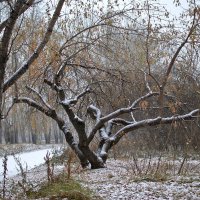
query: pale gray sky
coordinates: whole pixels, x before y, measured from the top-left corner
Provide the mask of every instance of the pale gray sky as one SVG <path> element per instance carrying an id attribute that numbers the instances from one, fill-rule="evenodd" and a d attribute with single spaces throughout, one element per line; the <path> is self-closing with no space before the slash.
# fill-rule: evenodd
<path id="1" fill-rule="evenodd" d="M 165 4 L 167 9 L 172 15 L 176 15 L 180 14 L 183 10 L 188 8 L 188 4 L 187 0 L 180 0 L 181 5 L 180 6 L 176 6 L 173 2 L 175 0 L 159 0 L 161 4 Z"/>

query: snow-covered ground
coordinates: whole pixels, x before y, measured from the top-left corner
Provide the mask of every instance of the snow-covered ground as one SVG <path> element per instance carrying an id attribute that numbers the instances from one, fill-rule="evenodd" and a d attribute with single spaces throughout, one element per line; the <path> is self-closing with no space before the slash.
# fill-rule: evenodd
<path id="1" fill-rule="evenodd" d="M 3 148 L 1 148 L 1 155 L 5 154 L 5 153 L 9 155 L 9 156 L 7 156 L 8 160 L 7 161 L 7 174 L 6 172 L 7 179 L 16 175 L 20 172 L 19 168 L 19 164 L 17 164 L 16 159 L 19 161 L 25 171 L 27 171 L 36 167 L 42 164 L 45 162 L 44 158 L 49 151 L 50 155 L 55 149 L 57 149 L 61 148 L 61 145 L 30 145 L 28 144 L 24 145 L 20 145 L 6 146 Z M 3 162 L 4 158 L 0 156 L 0 181 L 2 181 L 3 177 Z M 11 155 L 8 154 L 15 154 L 13 155 L 15 156 Z M 21 153 L 16 153 L 16 152 L 20 152 Z"/>
<path id="2" fill-rule="evenodd" d="M 11 177 L 19 173 L 19 166 L 16 162 L 15 158 L 16 158 L 19 160 L 22 165 L 22 167 L 26 170 L 29 170 L 42 164 L 44 164 L 45 161 L 44 158 L 48 151 L 50 153 L 52 149 L 44 149 L 42 150 L 37 150 L 29 152 L 18 154 L 15 155 L 15 157 L 11 155 L 6 158 L 8 158 L 7 163 L 7 177 Z M 0 161 L 1 165 L 0 166 L 0 181 L 2 181 L 3 177 L 3 159 L 1 156 Z M 27 169 L 26 168 L 27 165 Z"/>
<path id="3" fill-rule="evenodd" d="M 41 145 L 31 144 L 25 143 L 27 144 L 14 144 L 4 145 L 0 144 L 0 157 L 3 157 L 5 154 L 10 155 L 19 153 L 28 152 L 36 150 L 44 149 L 48 149 L 52 148 L 50 149 L 59 148 L 67 145 L 62 144 L 64 145 L 58 144 L 47 144 L 49 145 L 45 144 Z"/>
<path id="4" fill-rule="evenodd" d="M 178 176 L 176 175 L 167 177 L 167 180 L 162 181 L 158 181 L 149 179 L 139 179 L 135 177 L 131 172 L 131 166 L 129 160 L 109 160 L 107 164 L 107 168 L 103 169 L 90 170 L 86 170 L 80 173 L 76 178 L 81 181 L 82 184 L 92 189 L 105 200 L 168 200 L 200 200 L 200 178 L 199 176 L 200 172 L 197 174 L 187 176 L 187 175 Z"/>
<path id="5" fill-rule="evenodd" d="M 163 179 L 161 174 L 161 178 L 152 178 L 149 172 L 147 177 L 135 172 L 135 162 L 130 159 L 116 160 L 112 159 L 108 159 L 106 168 L 93 170 L 82 170 L 78 167 L 72 165 L 71 173 L 73 178 L 79 181 L 85 187 L 87 187 L 94 191 L 94 200 L 96 199 L 95 196 L 101 196 L 103 200 L 175 200 L 200 200 L 200 159 L 187 159 L 183 166 L 183 173 L 180 175 L 176 175 L 182 163 L 183 159 L 172 160 L 172 158 L 163 158 L 160 164 L 164 171 L 166 166 L 172 174 L 165 174 Z M 44 164 L 28 171 L 27 176 L 27 181 L 36 186 L 38 186 L 43 181 L 47 180 L 47 168 Z M 22 153 L 28 156 L 28 161 L 37 160 L 39 156 L 44 163 L 45 150 L 40 150 L 35 152 Z M 143 166 L 144 164 L 143 159 L 138 159 L 138 168 L 142 169 L 146 172 L 147 168 Z M 54 173 L 57 174 L 65 170 L 64 166 L 55 166 Z M 158 158 L 152 158 L 151 167 L 154 170 L 157 166 Z M 10 178 L 16 183 L 23 178 L 19 175 Z M 8 180 L 7 184 L 8 184 L 7 188 L 12 187 L 13 182 Z M 30 166 L 38 165 L 33 162 Z"/>

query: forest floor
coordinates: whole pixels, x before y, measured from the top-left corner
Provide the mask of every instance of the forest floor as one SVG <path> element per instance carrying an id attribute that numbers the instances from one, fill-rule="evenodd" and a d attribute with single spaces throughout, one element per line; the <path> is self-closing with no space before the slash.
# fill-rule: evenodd
<path id="1" fill-rule="evenodd" d="M 175 160 L 171 158 L 166 158 L 164 157 L 160 158 L 156 158 L 146 159 L 142 158 L 134 159 L 110 159 L 107 161 L 106 168 L 91 170 L 90 169 L 82 170 L 72 163 L 70 168 L 71 173 L 70 177 L 81 183 L 81 185 L 94 191 L 93 199 L 96 200 L 99 196 L 104 200 L 155 200 L 160 200 L 164 199 L 173 200 L 200 200 L 200 159 L 185 159 L 181 158 Z M 47 168 L 45 165 L 41 165 L 27 172 L 26 177 L 26 187 L 32 187 L 37 188 L 43 181 L 47 180 Z M 21 173 L 7 181 L 7 188 L 15 189 L 12 183 L 23 183 L 23 177 Z M 66 166 L 60 165 L 54 166 L 54 173 L 58 174 L 64 171 L 67 172 Z M 29 146 L 28 151 L 31 150 Z M 14 199 L 17 199 L 15 195 Z"/>
<path id="2" fill-rule="evenodd" d="M 188 161 L 188 170 L 194 169 L 192 173 L 179 175 L 175 175 L 163 174 L 159 172 L 157 174 L 150 170 L 146 173 L 140 172 L 139 174 L 138 172 L 140 165 L 136 171 L 135 165 L 136 163 L 127 159 L 123 160 L 118 160 L 110 159 L 107 163 L 107 167 L 103 169 L 89 170 L 84 171 L 77 176 L 76 177 L 84 186 L 88 187 L 94 191 L 105 200 L 152 200 L 156 199 L 181 200 L 200 200 L 200 178 L 199 174 L 200 170 L 200 161 Z M 162 165 L 164 163 L 159 163 Z"/>

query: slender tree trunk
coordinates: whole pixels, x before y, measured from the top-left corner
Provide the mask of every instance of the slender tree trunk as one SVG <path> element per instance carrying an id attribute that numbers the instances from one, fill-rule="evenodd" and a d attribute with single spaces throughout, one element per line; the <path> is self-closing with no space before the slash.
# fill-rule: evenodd
<path id="1" fill-rule="evenodd" d="M 50 144 L 51 142 L 51 134 L 50 136 L 51 132 L 51 129 L 49 132 L 45 132 L 44 135 L 45 140 L 45 144 Z"/>
<path id="2" fill-rule="evenodd" d="M 31 136 L 32 142 L 33 144 L 37 144 L 38 138 L 36 132 L 35 134 L 35 130 L 32 130 L 31 132 Z"/>
<path id="3" fill-rule="evenodd" d="M 64 142 L 63 137 L 63 135 L 61 131 L 59 129 L 59 142 L 62 144 Z"/>
<path id="4" fill-rule="evenodd" d="M 3 133 L 2 124 L 2 120 L 3 112 L 2 108 L 3 100 L 3 85 L 4 81 L 5 69 L 5 64 L 3 64 L 3 61 L 0 55 L 0 144 L 2 144 Z"/>
<path id="5" fill-rule="evenodd" d="M 3 135 L 2 122 L 0 119 L 0 144 L 2 144 L 2 140 L 3 136 L 2 138 Z"/>
<path id="6" fill-rule="evenodd" d="M 58 144 L 59 142 L 59 136 L 57 130 L 53 130 L 54 134 L 55 144 Z"/>
<path id="7" fill-rule="evenodd" d="M 31 135 L 31 130 L 29 128 L 28 133 L 28 143 L 32 143 L 32 138 L 31 137 L 32 133 Z"/>
<path id="8" fill-rule="evenodd" d="M 10 130 L 11 132 L 10 128 L 11 129 L 9 125 L 10 124 L 4 124 L 5 128 L 4 126 L 4 134 L 5 142 L 6 144 L 10 143 Z"/>
<path id="9" fill-rule="evenodd" d="M 26 143 L 27 142 L 26 139 L 26 134 L 24 130 L 22 130 L 21 135 L 21 141 L 22 143 Z"/>

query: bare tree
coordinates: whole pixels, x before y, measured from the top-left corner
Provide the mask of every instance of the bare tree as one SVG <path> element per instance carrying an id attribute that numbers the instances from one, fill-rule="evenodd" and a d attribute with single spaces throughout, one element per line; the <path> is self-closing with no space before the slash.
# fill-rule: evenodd
<path id="1" fill-rule="evenodd" d="M 108 157 L 109 150 L 115 145 L 128 133 L 132 133 L 139 128 L 148 127 L 164 124 L 171 124 L 178 121 L 194 120 L 198 117 L 199 109 L 194 109 L 185 114 L 176 113 L 175 115 L 169 116 L 170 112 L 164 113 L 164 99 L 176 99 L 176 97 L 165 92 L 167 89 L 169 80 L 177 60 L 191 44 L 191 37 L 198 31 L 199 25 L 199 8 L 192 8 L 192 24 L 179 35 L 177 34 L 169 37 L 164 37 L 166 30 L 162 32 L 162 27 L 153 26 L 151 22 L 153 16 L 156 16 L 156 8 L 152 9 L 150 4 L 147 3 L 134 11 L 138 12 L 143 10 L 147 15 L 147 20 L 142 19 L 143 25 L 136 28 L 119 26 L 115 25 L 125 16 L 124 12 L 114 12 L 110 15 L 106 15 L 105 24 L 100 21 L 96 24 L 83 29 L 74 34 L 61 45 L 59 53 L 63 56 L 60 61 L 59 65 L 51 75 L 47 73 L 45 77 L 43 86 L 46 90 L 39 90 L 33 87 L 28 87 L 29 97 L 23 96 L 19 96 L 15 98 L 15 103 L 25 103 L 41 112 L 56 121 L 57 125 L 64 134 L 67 142 L 77 155 L 81 163 L 82 167 L 86 167 L 90 162 L 92 168 L 98 168 L 103 167 Z M 103 76 L 108 77 L 121 75 L 122 70 L 116 75 L 117 67 L 117 63 L 125 68 L 127 63 L 122 59 L 118 59 L 122 53 L 112 47 L 122 34 L 124 39 L 128 32 L 136 35 L 137 39 L 142 39 L 145 41 L 144 50 L 146 57 L 143 61 L 144 66 L 137 70 L 144 74 L 143 83 L 145 89 L 131 99 L 127 99 L 128 105 L 124 106 L 118 105 L 119 108 L 111 110 L 105 109 L 103 104 L 99 103 L 98 94 L 96 92 L 96 84 L 103 92 L 102 82 L 106 82 Z M 141 114 L 139 119 L 135 113 L 147 109 L 161 110 L 156 112 L 153 117 L 146 117 Z M 165 45 L 173 49 L 173 51 L 165 51 L 162 55 L 155 56 L 158 50 Z M 53 92 L 55 99 L 52 103 L 44 95 L 47 89 Z M 159 69 L 160 74 L 157 78 L 156 67 L 162 65 L 163 58 L 167 58 L 167 64 Z M 100 138 L 95 151 L 91 148 L 91 144 L 96 138 Z M 98 34 L 94 29 L 101 26 L 102 30 Z M 60 115 L 60 108 L 64 111 L 66 115 Z M 131 65 L 138 65 L 139 62 L 132 62 Z M 129 13 L 127 17 L 131 18 L 133 16 Z M 172 25 L 172 31 L 177 31 Z M 107 26 L 113 28 L 108 31 Z M 135 45 L 136 51 L 139 46 Z M 121 80 L 126 77 L 120 76 Z M 108 97 L 104 102 L 109 101 Z M 120 16 L 117 20 L 115 16 Z M 104 25 L 107 29 L 103 29 Z"/>

